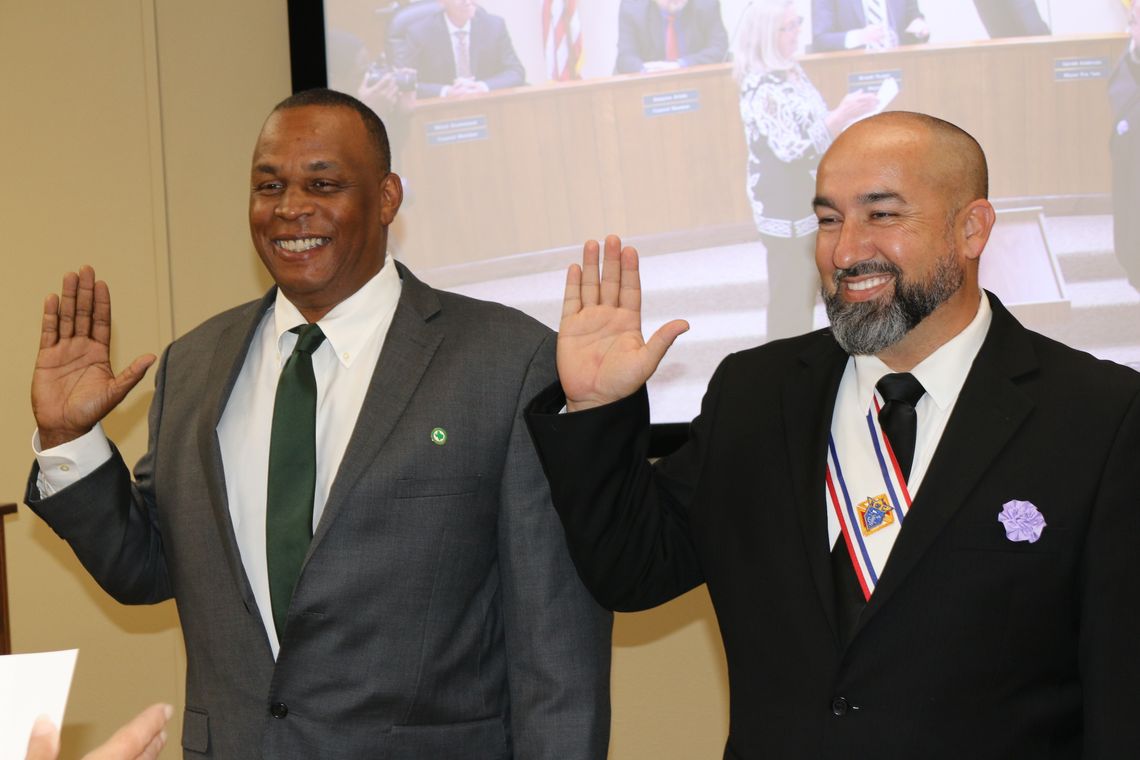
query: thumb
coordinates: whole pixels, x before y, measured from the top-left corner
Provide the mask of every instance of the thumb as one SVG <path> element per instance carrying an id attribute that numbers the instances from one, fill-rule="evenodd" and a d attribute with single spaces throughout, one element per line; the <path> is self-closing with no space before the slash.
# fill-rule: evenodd
<path id="1" fill-rule="evenodd" d="M 661 326 L 650 338 L 646 344 L 646 348 L 649 353 L 655 369 L 678 336 L 689 330 L 690 326 L 687 321 L 678 319 L 669 322 Z"/>
<path id="2" fill-rule="evenodd" d="M 133 388 L 140 382 L 147 370 L 156 360 L 155 354 L 145 354 L 137 358 L 114 378 L 111 389 L 111 393 L 113 404 L 119 404 Z"/>
<path id="3" fill-rule="evenodd" d="M 59 753 L 59 731 L 47 716 L 41 715 L 35 720 L 30 736 L 25 760 L 56 760 Z"/>

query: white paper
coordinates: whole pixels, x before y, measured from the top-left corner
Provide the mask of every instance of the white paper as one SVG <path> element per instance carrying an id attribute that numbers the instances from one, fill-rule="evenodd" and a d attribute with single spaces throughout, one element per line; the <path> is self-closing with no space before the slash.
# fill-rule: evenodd
<path id="1" fill-rule="evenodd" d="M 900 87 L 898 81 L 892 77 L 888 77 L 881 82 L 879 87 L 875 93 L 878 101 L 875 107 L 870 111 L 853 119 L 842 127 L 845 129 L 855 123 L 862 120 L 878 114 L 884 111 L 900 92 Z"/>
<path id="2" fill-rule="evenodd" d="M 75 666 L 78 650 L 0 656 L 0 760 L 24 760 L 33 724 L 38 716 L 47 715 L 57 727 L 61 727 Z"/>
<path id="3" fill-rule="evenodd" d="M 878 102 L 876 113 L 883 111 L 890 102 L 898 95 L 900 88 L 897 80 L 892 77 L 888 77 L 887 79 L 883 80 L 877 92 Z"/>

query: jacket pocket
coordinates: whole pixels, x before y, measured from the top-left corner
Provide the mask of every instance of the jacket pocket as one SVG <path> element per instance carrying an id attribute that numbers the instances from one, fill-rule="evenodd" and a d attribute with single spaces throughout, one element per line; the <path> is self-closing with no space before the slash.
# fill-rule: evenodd
<path id="1" fill-rule="evenodd" d="M 186 750 L 199 753 L 208 752 L 209 743 L 208 712 L 188 707 L 184 710 L 182 736 L 182 747 Z"/>
<path id="2" fill-rule="evenodd" d="M 389 735 L 387 760 L 421 760 L 426 757 L 435 760 L 505 760 L 509 759 L 506 730 L 501 716 L 487 719 L 462 723 L 415 726 L 394 726 Z"/>
<path id="3" fill-rule="evenodd" d="M 395 484 L 395 499 L 437 498 L 472 494 L 478 490 L 480 479 L 479 475 L 467 476 L 417 479 L 400 479 Z"/>

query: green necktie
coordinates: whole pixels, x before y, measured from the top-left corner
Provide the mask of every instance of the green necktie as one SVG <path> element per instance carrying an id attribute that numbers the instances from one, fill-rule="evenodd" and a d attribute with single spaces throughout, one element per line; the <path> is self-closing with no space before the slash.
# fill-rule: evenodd
<path id="1" fill-rule="evenodd" d="M 317 391 L 311 355 L 326 337 L 315 323 L 291 329 L 299 335 L 295 348 L 283 367 L 277 386 L 272 422 L 268 474 L 266 532 L 266 550 L 271 602 L 275 626 L 279 637 L 283 634 L 288 608 L 312 535 L 313 503 L 316 480 L 316 413 Z"/>

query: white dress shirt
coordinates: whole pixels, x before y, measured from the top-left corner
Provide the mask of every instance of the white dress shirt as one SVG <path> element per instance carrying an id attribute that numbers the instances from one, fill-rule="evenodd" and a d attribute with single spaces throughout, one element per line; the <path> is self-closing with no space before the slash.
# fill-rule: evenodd
<path id="1" fill-rule="evenodd" d="M 890 22 L 886 0 L 863 0 L 864 18 L 869 26 L 873 15 L 878 14 L 881 20 L 879 24 L 885 28 L 889 37 L 894 37 L 894 32 Z M 870 47 L 865 28 L 849 30 L 845 35 L 844 46 L 847 50 L 866 46 Z M 898 46 L 898 39 L 889 39 L 874 47 L 881 49 Z"/>
<path id="2" fill-rule="evenodd" d="M 459 43 L 456 32 L 463 32 L 466 38 L 466 58 L 467 70 L 470 74 L 470 78 L 482 92 L 489 92 L 489 86 L 483 81 L 475 80 L 471 55 L 472 46 L 471 21 L 469 20 L 462 26 L 455 26 L 444 13 L 444 18 L 448 32 L 457 78 L 461 69 Z M 442 86 L 440 97 L 447 97 L 451 90 L 451 84 Z"/>
<path id="3" fill-rule="evenodd" d="M 248 352 L 217 427 L 230 514 L 242 562 L 276 658 L 279 648 L 269 595 L 265 529 L 269 446 L 274 402 L 279 375 L 298 338 L 289 330 L 307 321 L 279 289 L 275 302 L 266 312 L 255 332 Z M 313 527 L 319 523 L 332 484 L 354 428 L 402 290 L 398 273 L 389 256 L 380 272 L 317 322 L 326 338 L 313 354 L 313 367 L 317 385 L 317 453 Z M 41 471 L 38 483 L 41 496 L 49 496 L 94 470 L 111 456 L 111 449 L 100 426 L 83 437 L 49 450 L 39 451 L 38 432 L 33 441 Z"/>
<path id="4" fill-rule="evenodd" d="M 917 494 L 974 360 L 984 341 L 992 318 L 992 311 L 984 292 L 975 317 L 960 333 L 941 346 L 912 369 L 911 373 L 923 386 L 925 393 L 916 405 L 917 423 L 916 440 L 910 475 L 907 480 L 907 487 L 912 499 Z M 865 445 L 867 432 L 865 424 L 849 425 L 838 424 L 840 420 L 863 419 L 871 407 L 877 382 L 885 375 L 894 371 L 874 355 L 850 356 L 839 386 L 831 427 L 838 452 Z M 828 509 L 829 547 L 834 545 L 840 534 L 839 520 L 832 509 Z"/>

